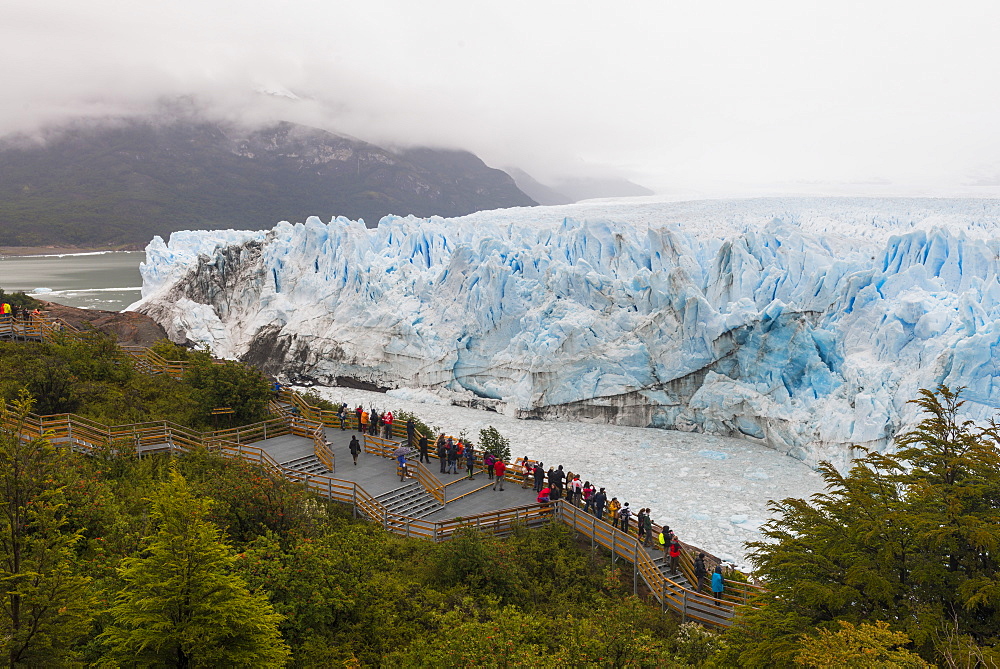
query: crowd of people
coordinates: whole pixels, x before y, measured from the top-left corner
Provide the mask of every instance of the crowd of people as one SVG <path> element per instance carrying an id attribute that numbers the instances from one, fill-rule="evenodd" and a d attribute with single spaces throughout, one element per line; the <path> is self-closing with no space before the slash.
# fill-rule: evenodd
<path id="1" fill-rule="evenodd" d="M 504 482 L 519 483 L 524 489 L 533 487 L 538 504 L 562 499 L 601 520 L 606 520 L 627 535 L 634 529 L 640 542 L 645 546 L 664 552 L 670 574 L 678 575 L 683 545 L 667 524 L 654 529 L 650 508 L 641 508 L 636 512 L 627 501 L 623 503 L 613 496 L 609 499 L 605 488 L 597 486 L 559 465 L 546 468 L 543 462 L 530 460 L 526 455 L 510 464 L 488 451 L 478 453 L 475 445 L 441 433 L 433 445 L 441 474 L 462 475 L 474 480 L 477 470 L 485 472 L 494 490 L 504 491 Z M 428 436 L 417 432 L 413 419 L 409 418 L 405 424 L 406 439 L 393 452 L 403 481 L 407 475 L 407 459 L 416 453 L 420 462 L 430 464 L 431 445 Z M 380 412 L 374 408 L 369 412 L 359 405 L 354 411 L 357 419 L 352 423 L 364 434 L 392 438 L 394 417 L 391 411 Z M 697 590 L 701 593 L 709 580 L 703 552 L 694 559 L 694 572 L 697 579 Z M 721 566 L 716 566 L 710 578 L 711 593 L 716 597 L 721 597 L 724 589 L 724 578 Z M 342 403 L 337 413 L 342 430 L 347 426 L 348 404 Z M 357 454 L 362 449 L 352 440 L 351 453 L 356 464 Z"/>
<path id="2" fill-rule="evenodd" d="M 21 322 L 35 321 L 40 320 L 42 316 L 42 312 L 36 308 L 32 310 L 27 307 L 22 307 L 15 304 L 13 305 L 7 302 L 2 302 L 0 305 L 0 323 Z"/>

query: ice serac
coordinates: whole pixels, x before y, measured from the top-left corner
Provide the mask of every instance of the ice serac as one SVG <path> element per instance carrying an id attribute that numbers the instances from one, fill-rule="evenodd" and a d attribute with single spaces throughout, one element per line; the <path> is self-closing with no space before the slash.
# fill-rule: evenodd
<path id="1" fill-rule="evenodd" d="M 1000 405 L 1000 281 L 1000 202 L 978 200 L 846 199 L 766 199 L 688 203 L 612 202 L 483 212 L 458 219 L 385 218 L 375 230 L 345 219 L 279 225 L 266 233 L 175 232 L 168 245 L 157 239 L 147 248 L 142 302 L 135 307 L 159 321 L 174 338 L 211 346 L 217 354 L 246 359 L 287 377 L 310 377 L 326 384 L 347 378 L 379 387 L 445 389 L 486 399 L 524 417 L 559 418 L 702 431 L 755 438 L 805 461 L 847 463 L 853 444 L 885 450 L 896 432 L 913 422 L 916 391 L 942 383 L 964 388 L 969 416 L 984 420 Z"/>

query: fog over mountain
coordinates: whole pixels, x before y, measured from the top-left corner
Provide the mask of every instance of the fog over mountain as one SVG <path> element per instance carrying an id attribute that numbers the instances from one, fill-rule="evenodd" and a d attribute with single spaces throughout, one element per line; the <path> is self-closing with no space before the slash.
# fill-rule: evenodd
<path id="1" fill-rule="evenodd" d="M 635 3 L 576 6 L 518 1 L 491 3 L 373 1 L 360 4 L 299 1 L 282 5 L 249 1 L 142 3 L 8 0 L 2 8 L 0 58 L 5 65 L 0 100 L 0 135 L 59 125 L 71 119 L 148 114 L 165 100 L 192 99 L 210 122 L 227 121 L 266 127 L 283 120 L 355 137 L 378 146 L 420 146 L 472 152 L 491 166 L 517 166 L 547 186 L 574 179 L 625 179 L 664 193 L 703 196 L 783 192 L 862 192 L 872 194 L 995 196 L 1000 189 L 1000 131 L 995 121 L 1000 95 L 1000 42 L 995 39 L 1000 5 L 978 1 L 945 7 L 935 3 L 840 3 L 818 6 L 782 0 L 766 3 Z"/>

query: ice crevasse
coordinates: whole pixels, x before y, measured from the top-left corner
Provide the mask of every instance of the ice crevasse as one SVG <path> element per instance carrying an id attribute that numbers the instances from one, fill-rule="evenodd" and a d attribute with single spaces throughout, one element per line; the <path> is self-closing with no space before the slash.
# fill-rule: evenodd
<path id="1" fill-rule="evenodd" d="M 275 374 L 333 384 L 344 377 L 382 387 L 446 389 L 476 395 L 515 415 L 691 430 L 756 439 L 812 464 L 824 458 L 844 467 L 854 444 L 883 451 L 918 417 L 911 400 L 920 388 L 963 387 L 968 417 L 985 421 L 1000 407 L 1000 202 L 977 200 L 845 199 L 806 198 L 683 203 L 611 202 L 482 212 L 458 219 L 386 217 L 373 229 L 341 217 L 326 223 L 314 218 L 261 232 L 219 231 L 173 233 L 168 244 L 156 237 L 146 249 L 142 300 L 132 307 L 160 321 L 173 339 L 210 346 L 216 354 L 249 360 Z"/>

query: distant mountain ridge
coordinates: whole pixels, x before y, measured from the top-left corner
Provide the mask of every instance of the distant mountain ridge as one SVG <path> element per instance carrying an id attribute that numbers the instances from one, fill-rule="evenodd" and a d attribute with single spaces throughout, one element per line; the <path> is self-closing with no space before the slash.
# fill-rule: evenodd
<path id="1" fill-rule="evenodd" d="M 184 229 L 267 229 L 280 220 L 303 221 L 307 216 L 363 218 L 370 227 L 387 214 L 456 217 L 479 210 L 535 204 L 504 171 L 488 167 L 469 152 L 422 148 L 392 151 L 362 141 L 285 121 L 262 129 L 246 130 L 220 123 L 135 119 L 103 124 L 83 124 L 54 132 L 44 144 L 10 139 L 0 141 L 0 246 L 74 245 L 78 246 L 143 245 L 153 237 Z"/>

